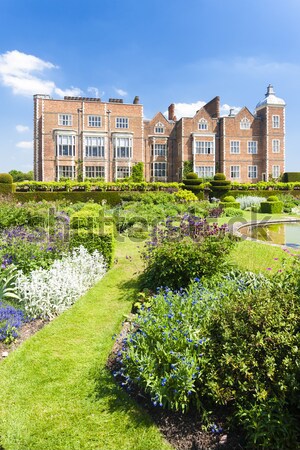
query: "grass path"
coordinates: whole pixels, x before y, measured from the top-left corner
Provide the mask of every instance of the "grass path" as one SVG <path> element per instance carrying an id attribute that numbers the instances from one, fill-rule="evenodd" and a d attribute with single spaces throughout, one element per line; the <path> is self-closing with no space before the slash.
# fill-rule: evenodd
<path id="1" fill-rule="evenodd" d="M 112 346 L 112 335 L 119 332 L 124 314 L 131 310 L 132 293 L 136 290 L 136 272 L 139 259 L 136 245 L 128 240 L 126 244 L 118 242 L 117 251 L 118 264 L 92 289 L 71 308 L 27 341 L 0 364 L 0 448 L 7 450 L 116 450 L 166 450 L 171 448 L 163 439 L 149 417 L 116 386 L 110 374 L 105 368 L 106 360 Z M 133 259 L 130 263 L 126 258 L 126 254 Z"/>

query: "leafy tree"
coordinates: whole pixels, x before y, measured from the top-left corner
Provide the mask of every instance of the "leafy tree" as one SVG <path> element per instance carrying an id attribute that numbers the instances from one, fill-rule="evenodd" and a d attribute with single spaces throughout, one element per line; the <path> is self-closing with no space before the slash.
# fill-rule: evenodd
<path id="1" fill-rule="evenodd" d="M 33 176 L 33 171 L 30 171 L 26 173 L 18 170 L 12 170 L 8 173 L 13 177 L 13 182 L 29 181 L 33 181 L 34 177 Z"/>

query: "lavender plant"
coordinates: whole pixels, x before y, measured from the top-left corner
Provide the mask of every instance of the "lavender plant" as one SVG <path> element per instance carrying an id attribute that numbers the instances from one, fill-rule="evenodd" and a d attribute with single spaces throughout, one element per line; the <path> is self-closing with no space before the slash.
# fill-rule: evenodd
<path id="1" fill-rule="evenodd" d="M 20 303 L 28 316 L 32 317 L 53 318 L 68 308 L 81 296 L 98 281 L 103 277 L 106 272 L 106 264 L 102 255 L 98 251 L 94 251 L 91 255 L 82 245 L 78 248 L 73 249 L 72 253 L 64 255 L 60 260 L 55 260 L 50 269 L 37 269 L 26 275 L 20 272 L 16 283 L 17 287 L 17 292 L 20 298 Z"/>
<path id="2" fill-rule="evenodd" d="M 15 339 L 17 338 L 19 334 L 18 331 L 21 327 L 26 321 L 26 318 L 23 311 L 15 308 L 9 305 L 5 305 L 4 303 L 0 302 L 0 340 L 7 344 L 11 343 Z"/>

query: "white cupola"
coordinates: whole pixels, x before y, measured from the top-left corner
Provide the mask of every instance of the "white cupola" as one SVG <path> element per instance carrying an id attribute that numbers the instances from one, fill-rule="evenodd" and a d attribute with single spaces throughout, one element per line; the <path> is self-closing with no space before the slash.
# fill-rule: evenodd
<path id="1" fill-rule="evenodd" d="M 275 93 L 273 86 L 270 83 L 268 87 L 267 86 L 267 91 L 265 95 L 265 98 L 257 104 L 256 109 L 257 110 L 267 106 L 280 106 L 284 107 L 286 104 L 284 100 L 276 96 Z"/>

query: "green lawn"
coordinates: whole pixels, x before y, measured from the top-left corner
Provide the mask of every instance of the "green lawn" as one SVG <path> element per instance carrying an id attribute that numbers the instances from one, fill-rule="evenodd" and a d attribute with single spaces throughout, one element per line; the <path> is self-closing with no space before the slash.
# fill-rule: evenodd
<path id="1" fill-rule="evenodd" d="M 133 294 L 136 289 L 136 273 L 140 264 L 136 244 L 127 240 L 126 244 L 118 242 L 117 251 L 118 264 L 92 289 L 71 308 L 22 345 L 5 360 L 0 363 L 0 442 L 5 450 L 102 450 L 140 450 L 172 449 L 170 445 L 166 443 L 150 419 L 115 383 L 105 366 L 106 360 L 113 344 L 112 335 L 119 332 L 123 316 L 130 311 Z M 131 256 L 133 261 L 126 259 L 126 255 Z"/>

